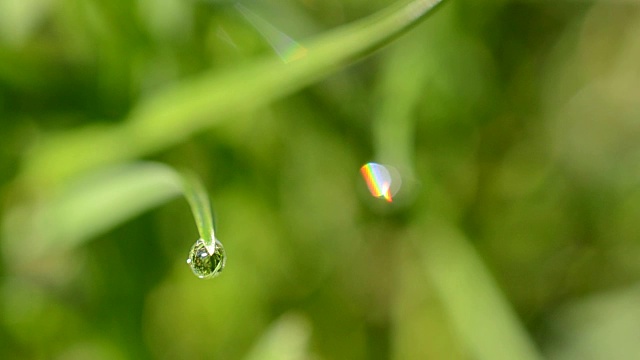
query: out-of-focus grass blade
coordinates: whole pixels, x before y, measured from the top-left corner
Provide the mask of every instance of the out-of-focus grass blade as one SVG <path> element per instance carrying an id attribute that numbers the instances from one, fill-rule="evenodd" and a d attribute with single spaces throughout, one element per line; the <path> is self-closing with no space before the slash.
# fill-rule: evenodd
<path id="1" fill-rule="evenodd" d="M 375 160 L 394 167 L 398 170 L 401 178 L 402 186 L 394 200 L 395 204 L 406 204 L 413 198 L 416 184 L 414 164 L 415 142 L 414 138 L 416 129 L 417 116 L 415 110 L 417 106 L 423 99 L 423 87 L 427 79 L 424 63 L 427 56 L 427 50 L 429 43 L 416 36 L 421 34 L 416 32 L 397 42 L 393 50 L 389 52 L 380 73 L 380 84 L 377 91 L 379 100 L 372 123 L 373 129 L 374 146 L 376 153 Z"/>
<path id="2" fill-rule="evenodd" d="M 445 223 L 427 220 L 422 222 L 416 229 L 415 243 L 422 257 L 426 272 L 439 296 L 454 329 L 471 358 L 482 360 L 510 359 L 533 360 L 542 358 L 526 331 L 522 326 L 477 253 L 462 235 Z"/>
<path id="3" fill-rule="evenodd" d="M 96 172 L 74 183 L 44 203 L 29 204 L 24 208 L 16 207 L 10 211 L 5 221 L 4 248 L 6 261 L 17 264 L 29 263 L 48 254 L 64 251 L 79 245 L 85 241 L 108 230 L 145 211 L 161 204 L 181 194 L 185 195 L 191 207 L 199 233 L 205 239 L 213 239 L 213 223 L 208 195 L 195 175 L 186 173 L 180 173 L 165 165 L 157 163 L 137 163 Z"/>
<path id="4" fill-rule="evenodd" d="M 637 339 L 640 332 L 640 286 L 636 284 L 629 287 L 589 296 L 562 306 L 548 317 L 549 331 L 556 341 L 547 345 L 546 354 L 549 359 L 556 360 L 582 359 L 586 360 L 607 359 L 636 359 L 640 353 L 640 344 Z"/>
<path id="5" fill-rule="evenodd" d="M 376 154 L 376 160 L 386 164 L 391 164 L 403 170 L 403 174 L 414 175 L 414 140 L 416 116 L 414 112 L 415 107 L 423 100 L 421 91 L 427 77 L 425 67 L 421 65 L 425 62 L 426 48 L 423 41 L 403 41 L 417 39 L 413 36 L 404 38 L 394 45 L 393 51 L 387 52 L 388 56 L 381 70 L 380 83 L 378 90 L 380 100 L 373 121 L 373 131 Z"/>
<path id="6" fill-rule="evenodd" d="M 245 358 L 245 360 L 295 360 L 312 358 L 309 354 L 308 345 L 311 334 L 311 325 L 307 319 L 301 315 L 293 313 L 287 313 L 277 320 L 264 334 Z"/>
<path id="7" fill-rule="evenodd" d="M 187 80 L 140 103 L 123 123 L 109 127 L 78 129 L 46 138 L 25 161 L 25 180 L 35 186 L 57 184 L 78 173 L 99 166 L 126 161 L 176 144 L 193 134 L 217 123 L 227 117 L 262 106 L 304 87 L 388 42 L 429 14 L 443 0 L 414 0 L 393 5 L 367 18 L 326 33 L 311 41 L 302 42 L 308 51 L 305 57 L 286 64 L 276 57 L 272 56 L 226 72 L 208 72 L 192 80 Z"/>

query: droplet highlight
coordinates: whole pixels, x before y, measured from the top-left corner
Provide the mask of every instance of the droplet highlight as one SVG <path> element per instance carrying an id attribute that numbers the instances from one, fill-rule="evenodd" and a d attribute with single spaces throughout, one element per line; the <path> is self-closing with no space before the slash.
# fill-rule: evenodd
<path id="1" fill-rule="evenodd" d="M 391 175 L 388 169 L 383 165 L 371 162 L 364 165 L 360 168 L 360 171 L 372 196 L 379 198 L 383 198 L 388 202 L 393 202 L 391 189 L 392 179 Z"/>
<path id="2" fill-rule="evenodd" d="M 219 275 L 224 268 L 226 263 L 226 255 L 222 243 L 216 239 L 212 245 L 208 246 L 206 244 L 202 239 L 198 239 L 191 248 L 189 255 L 186 261 L 189 265 L 196 276 L 202 279 L 209 279 Z"/>

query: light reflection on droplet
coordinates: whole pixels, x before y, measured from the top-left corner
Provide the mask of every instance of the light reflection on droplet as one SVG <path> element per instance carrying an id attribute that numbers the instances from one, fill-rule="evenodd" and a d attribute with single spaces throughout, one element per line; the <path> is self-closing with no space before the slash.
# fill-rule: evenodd
<path id="1" fill-rule="evenodd" d="M 236 7 L 241 14 L 248 20 L 265 39 L 271 46 L 284 63 L 289 63 L 305 57 L 307 53 L 307 49 L 296 41 L 278 29 L 267 21 L 237 2 Z"/>
<path id="2" fill-rule="evenodd" d="M 393 167 L 389 167 L 376 163 L 371 162 L 364 165 L 359 169 L 372 196 L 379 198 L 383 198 L 388 202 L 393 202 L 393 197 L 399 190 L 401 184 L 400 175 Z"/>

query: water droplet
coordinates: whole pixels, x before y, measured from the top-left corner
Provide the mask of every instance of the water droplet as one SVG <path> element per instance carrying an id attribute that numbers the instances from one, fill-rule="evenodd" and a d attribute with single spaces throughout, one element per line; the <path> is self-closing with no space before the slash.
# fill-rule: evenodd
<path id="1" fill-rule="evenodd" d="M 208 247 L 202 239 L 198 239 L 192 247 L 187 260 L 187 264 L 189 264 L 194 274 L 200 278 L 207 279 L 217 276 L 224 268 L 226 261 L 226 255 L 222 243 L 216 239 L 214 243 Z"/>
<path id="2" fill-rule="evenodd" d="M 371 162 L 364 165 L 360 168 L 360 171 L 372 196 L 379 198 L 383 198 L 388 202 L 392 202 L 393 198 L 399 190 L 402 182 L 400 175 L 393 167 Z"/>

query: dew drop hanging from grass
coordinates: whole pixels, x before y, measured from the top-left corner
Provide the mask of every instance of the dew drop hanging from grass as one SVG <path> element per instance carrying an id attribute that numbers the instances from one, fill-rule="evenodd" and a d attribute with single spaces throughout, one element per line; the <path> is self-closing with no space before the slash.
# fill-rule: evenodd
<path id="1" fill-rule="evenodd" d="M 191 248 L 189 255 L 186 261 L 190 266 L 194 274 L 201 279 L 209 279 L 219 275 L 224 268 L 226 261 L 226 255 L 222 243 L 216 239 L 209 247 L 202 239 L 198 239 Z"/>
<path id="2" fill-rule="evenodd" d="M 202 279 L 209 279 L 218 275 L 223 269 L 226 263 L 226 254 L 223 245 L 215 236 L 211 206 L 206 190 L 196 175 L 188 172 L 182 172 L 180 175 L 183 192 L 192 210 L 200 238 L 193 245 L 190 250 L 186 261 L 196 276 Z"/>

